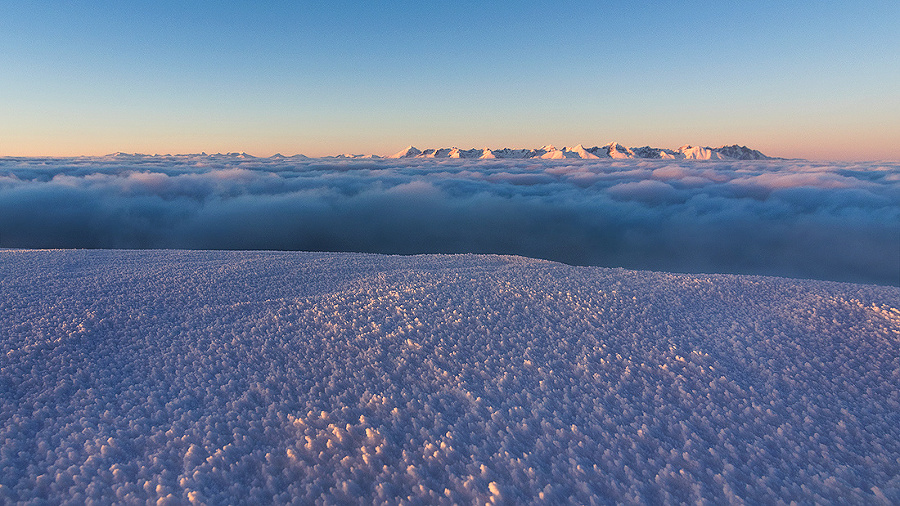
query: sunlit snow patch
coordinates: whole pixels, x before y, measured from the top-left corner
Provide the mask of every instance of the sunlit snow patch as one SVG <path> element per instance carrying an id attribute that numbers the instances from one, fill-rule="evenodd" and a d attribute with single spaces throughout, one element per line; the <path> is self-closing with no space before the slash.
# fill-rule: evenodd
<path id="1" fill-rule="evenodd" d="M 727 275 L 681 275 L 571 266 L 516 257 L 464 255 L 400 257 L 356 254 L 156 251 L 0 251 L 0 502 L 199 503 L 382 503 L 568 502 L 581 504 L 645 502 L 850 503 L 900 503 L 900 316 L 898 288 Z"/>

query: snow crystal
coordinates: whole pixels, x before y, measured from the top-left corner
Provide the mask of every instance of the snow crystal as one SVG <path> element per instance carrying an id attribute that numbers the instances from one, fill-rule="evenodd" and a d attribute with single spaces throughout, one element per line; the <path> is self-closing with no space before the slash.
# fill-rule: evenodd
<path id="1" fill-rule="evenodd" d="M 401 257 L 357 254 L 180 251 L 0 251 L 0 501 L 230 503 L 382 503 L 564 502 L 591 503 L 710 501 L 900 503 L 900 288 L 730 275 L 682 275 L 572 266 L 518 257 L 462 255 Z"/>

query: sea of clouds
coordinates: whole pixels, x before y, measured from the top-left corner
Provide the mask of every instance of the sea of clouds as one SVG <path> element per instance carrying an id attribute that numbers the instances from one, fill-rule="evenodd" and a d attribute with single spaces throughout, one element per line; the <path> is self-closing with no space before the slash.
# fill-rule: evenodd
<path id="1" fill-rule="evenodd" d="M 502 253 L 549 259 L 568 263 L 680 272 L 716 272 L 762 274 L 896 285 L 900 277 L 900 163 L 830 163 L 802 161 L 516 160 L 353 160 L 288 157 L 258 158 L 228 155 L 135 156 L 115 155 L 89 158 L 0 158 L 0 246 L 22 248 L 148 248 L 301 250 L 391 253 Z"/>

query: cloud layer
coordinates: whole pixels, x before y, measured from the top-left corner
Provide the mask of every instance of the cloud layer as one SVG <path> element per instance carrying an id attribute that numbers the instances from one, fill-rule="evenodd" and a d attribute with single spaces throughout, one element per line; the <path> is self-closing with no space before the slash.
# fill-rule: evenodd
<path id="1" fill-rule="evenodd" d="M 506 253 L 571 263 L 669 271 L 750 273 L 897 285 L 900 276 L 900 164 L 817 163 L 804 161 L 749 161 L 715 162 L 627 160 L 509 160 L 487 161 L 447 160 L 346 160 L 212 156 L 115 156 L 95 158 L 0 158 L 0 246 L 31 248 L 153 248 L 306 250 L 390 253 Z"/>

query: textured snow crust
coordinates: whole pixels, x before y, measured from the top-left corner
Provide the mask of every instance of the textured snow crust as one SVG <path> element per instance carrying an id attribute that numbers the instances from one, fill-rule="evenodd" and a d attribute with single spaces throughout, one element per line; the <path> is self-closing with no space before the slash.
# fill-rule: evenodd
<path id="1" fill-rule="evenodd" d="M 609 503 L 698 501 L 759 503 L 900 503 L 900 288 L 730 275 L 684 275 L 572 266 L 518 257 L 462 255 L 401 257 L 357 254 L 181 251 L 0 251 L 0 501 L 167 503 L 523 503 L 540 502 Z"/>

